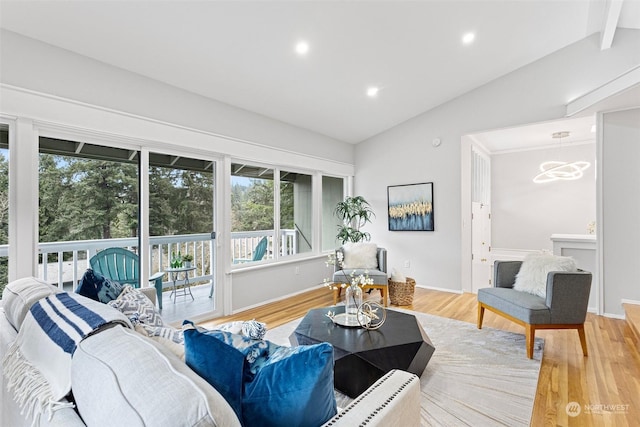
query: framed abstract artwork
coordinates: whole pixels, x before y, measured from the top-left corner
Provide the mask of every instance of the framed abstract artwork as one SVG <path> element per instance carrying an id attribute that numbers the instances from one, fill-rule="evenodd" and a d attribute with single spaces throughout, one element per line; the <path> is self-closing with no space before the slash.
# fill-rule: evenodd
<path id="1" fill-rule="evenodd" d="M 388 186 L 388 222 L 390 231 L 434 231 L 433 182 L 423 183 L 402 185 Z"/>

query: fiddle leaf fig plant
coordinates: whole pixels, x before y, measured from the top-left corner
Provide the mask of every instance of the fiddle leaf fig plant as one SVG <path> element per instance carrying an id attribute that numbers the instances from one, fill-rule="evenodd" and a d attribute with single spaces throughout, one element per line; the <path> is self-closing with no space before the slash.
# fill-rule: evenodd
<path id="1" fill-rule="evenodd" d="M 371 237 L 369 233 L 360 231 L 360 228 L 372 219 L 375 215 L 368 202 L 361 196 L 346 197 L 345 200 L 337 203 L 334 213 L 344 224 L 338 226 L 338 233 L 336 237 L 343 244 L 347 242 L 352 242 L 369 241 Z"/>

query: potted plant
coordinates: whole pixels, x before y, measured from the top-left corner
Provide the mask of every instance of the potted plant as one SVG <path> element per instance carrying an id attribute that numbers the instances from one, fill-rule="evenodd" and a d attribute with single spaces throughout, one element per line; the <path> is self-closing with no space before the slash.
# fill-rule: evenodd
<path id="1" fill-rule="evenodd" d="M 368 202 L 361 196 L 346 197 L 344 201 L 338 202 L 334 211 L 335 215 L 344 223 L 338 226 L 338 233 L 336 237 L 341 243 L 366 241 L 370 241 L 370 234 L 366 232 L 361 232 L 360 228 L 368 222 L 371 222 L 371 218 L 376 217 Z"/>
<path id="2" fill-rule="evenodd" d="M 191 264 L 193 260 L 193 256 L 187 253 L 182 256 L 182 261 L 185 268 L 191 268 Z"/>

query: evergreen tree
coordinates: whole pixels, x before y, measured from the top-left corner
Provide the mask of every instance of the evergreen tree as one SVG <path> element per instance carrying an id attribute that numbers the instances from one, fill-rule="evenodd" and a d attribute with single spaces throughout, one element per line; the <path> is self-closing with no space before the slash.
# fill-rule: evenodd
<path id="1" fill-rule="evenodd" d="M 62 216 L 67 222 L 69 226 L 69 240 L 98 239 L 107 239 L 119 237 L 130 237 L 131 230 L 137 230 L 137 169 L 135 165 L 103 161 L 75 158 L 70 158 L 68 166 L 70 190 L 62 193 L 60 211 Z M 118 227 L 119 222 L 122 226 Z"/>
<path id="2" fill-rule="evenodd" d="M 254 179 L 250 181 L 252 185 L 247 189 L 246 198 L 239 211 L 239 220 L 242 227 L 241 231 L 272 230 L 274 226 L 273 214 L 274 184 L 273 180 L 262 180 Z"/>

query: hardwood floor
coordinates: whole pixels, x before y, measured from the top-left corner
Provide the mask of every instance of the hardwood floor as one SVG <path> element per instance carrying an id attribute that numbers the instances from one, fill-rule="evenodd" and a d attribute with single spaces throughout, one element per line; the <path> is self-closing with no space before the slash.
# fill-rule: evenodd
<path id="1" fill-rule="evenodd" d="M 531 422 L 531 426 L 637 426 L 640 419 L 640 355 L 632 331 L 624 320 L 613 319 L 589 314 L 585 326 L 589 356 L 583 357 L 577 332 L 572 330 L 557 330 L 540 331 L 535 335 L 545 339 L 545 347 Z M 234 315 L 201 323 L 204 327 L 235 320 L 255 319 L 267 323 L 267 327 L 271 329 L 302 316 L 310 309 L 333 305 L 332 293 L 325 289 L 316 289 L 289 299 L 269 304 Z M 416 288 L 413 305 L 404 307 L 410 309 L 476 324 L 477 307 L 475 294 L 457 294 Z M 491 327 L 524 334 L 523 328 L 490 312 L 485 312 L 483 327 Z M 582 413 L 575 417 L 570 417 L 566 409 L 568 402 L 578 402 Z"/>

